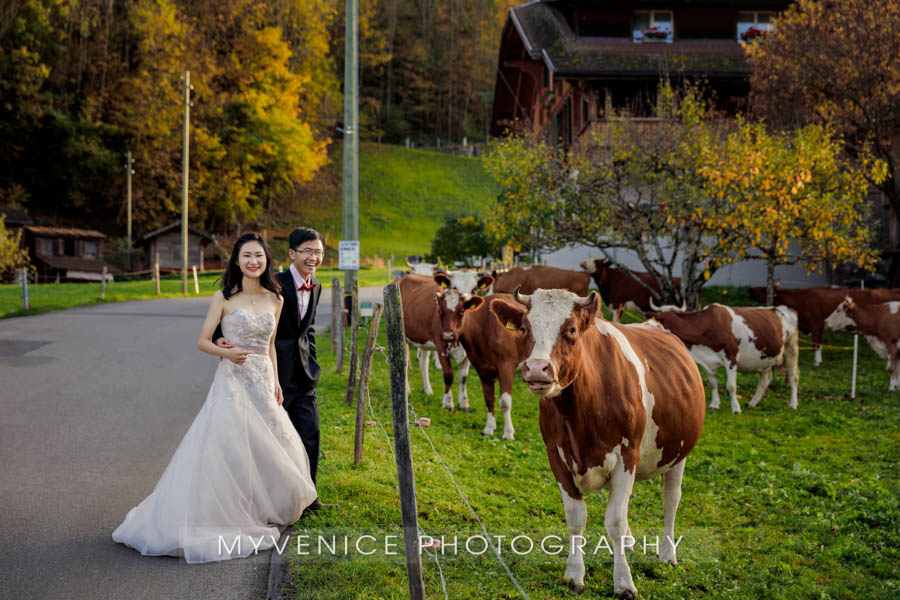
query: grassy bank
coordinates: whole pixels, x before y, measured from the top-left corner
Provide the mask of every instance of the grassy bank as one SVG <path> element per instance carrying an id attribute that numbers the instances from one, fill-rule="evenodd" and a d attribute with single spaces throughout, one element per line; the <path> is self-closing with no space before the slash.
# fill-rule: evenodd
<path id="1" fill-rule="evenodd" d="M 182 297 L 180 276 L 167 276 L 160 279 L 160 295 L 156 294 L 155 283 L 149 279 L 126 281 L 117 281 L 107 285 L 105 301 L 100 299 L 100 283 L 53 283 L 29 285 L 31 308 L 27 313 L 23 310 L 21 285 L 0 285 L 0 318 L 29 315 L 99 303 L 177 297 Z M 360 286 L 384 285 L 387 277 L 386 269 L 364 266 L 359 272 Z M 200 295 L 211 295 L 220 288 L 221 271 L 201 273 L 198 277 Z M 317 276 L 325 288 L 330 288 L 334 277 L 343 278 L 343 273 L 335 269 L 320 269 Z M 190 274 L 188 281 L 189 296 L 195 296 L 193 278 Z"/>
<path id="2" fill-rule="evenodd" d="M 857 401 L 848 400 L 851 352 L 827 348 L 823 367 L 812 369 L 812 351 L 801 351 L 800 409 L 786 408 L 789 393 L 780 374 L 758 408 L 745 407 L 756 385 L 756 376 L 741 375 L 738 382 L 745 413 L 733 416 L 727 409 L 708 414 L 701 441 L 688 459 L 675 535 L 683 535 L 677 568 L 661 564 L 649 548 L 647 556 L 640 549 L 628 559 L 642 598 L 676 599 L 889 598 L 900 594 L 900 495 L 898 449 L 900 442 L 900 393 L 887 393 L 888 381 L 883 362 L 862 343 Z M 379 427 L 367 427 L 364 462 L 357 468 L 352 465 L 354 410 L 343 405 L 345 378 L 335 375 L 326 335 L 321 337 L 323 376 L 319 391 L 324 458 L 320 464 L 320 495 L 324 502 L 341 505 L 303 519 L 293 533 L 310 535 L 309 555 L 300 555 L 294 539 L 290 552 L 295 598 L 406 598 L 407 592 L 399 509 L 388 437 Z M 517 441 L 481 436 L 486 416 L 479 383 L 472 370 L 468 386 L 473 413 L 446 413 L 437 398 L 425 398 L 417 371 L 411 371 L 411 404 L 419 415 L 432 418 L 427 432 L 491 536 L 503 536 L 500 552 L 531 599 L 570 597 L 571 593 L 559 582 L 565 568 L 565 555 L 544 554 L 537 544 L 548 534 L 566 538 L 564 513 L 537 424 L 537 399 L 517 380 L 512 408 Z M 421 431 L 411 428 L 420 524 L 426 535 L 460 540 L 456 556 L 449 545 L 439 561 L 450 598 L 520 598 L 491 551 L 476 556 L 466 551 L 465 539 L 481 532 Z M 662 534 L 661 481 L 637 482 L 628 515 L 638 541 Z M 603 549 L 587 557 L 586 597 L 612 597 L 612 559 Z M 371 389 L 373 415 L 391 434 L 387 362 L 380 353 L 375 358 Z M 589 547 L 593 550 L 604 530 L 603 519 L 608 491 L 587 497 Z M 440 573 L 432 557 L 423 556 L 426 590 L 429 597 L 443 597 Z M 536 550 L 521 556 L 511 551 L 511 538 L 525 534 L 536 543 Z M 829 334 L 825 342 L 842 348 L 853 343 L 847 334 Z M 318 535 L 338 540 L 335 555 L 326 546 L 320 555 L 316 543 Z M 372 534 L 377 540 L 362 539 L 361 551 L 376 550 L 370 557 L 359 554 L 353 544 L 361 534 Z M 440 390 L 441 374 L 432 368 L 432 386 Z M 348 556 L 344 556 L 342 535 L 349 536 Z M 479 552 L 484 545 L 476 540 L 470 550 Z M 523 537 L 517 550 L 528 547 Z"/>
<path id="3" fill-rule="evenodd" d="M 363 143 L 359 158 L 359 227 L 362 255 L 387 257 L 393 253 L 398 261 L 408 255 L 430 253 L 431 242 L 445 215 L 484 215 L 495 199 L 498 190 L 495 182 L 483 171 L 481 159 L 425 150 L 409 150 L 403 147 Z M 341 230 L 340 159 L 333 159 L 328 168 L 337 171 L 329 177 L 335 186 L 316 190 L 317 197 L 311 201 L 309 209 L 304 211 L 305 223 L 331 235 L 331 239 L 339 239 Z"/>

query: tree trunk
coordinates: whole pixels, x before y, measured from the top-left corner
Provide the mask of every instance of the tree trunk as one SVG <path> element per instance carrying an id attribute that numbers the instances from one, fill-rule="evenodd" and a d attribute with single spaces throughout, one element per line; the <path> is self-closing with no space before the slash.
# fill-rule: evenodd
<path id="1" fill-rule="evenodd" d="M 776 264 L 774 256 L 770 255 L 767 259 L 767 271 L 766 294 L 766 306 L 774 306 L 774 296 L 775 280 L 774 273 Z"/>

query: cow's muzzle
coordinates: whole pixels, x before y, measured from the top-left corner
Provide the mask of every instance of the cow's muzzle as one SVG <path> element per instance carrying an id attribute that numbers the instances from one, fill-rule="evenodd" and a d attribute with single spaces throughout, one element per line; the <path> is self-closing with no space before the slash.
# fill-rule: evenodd
<path id="1" fill-rule="evenodd" d="M 453 342 L 456 340 L 456 336 L 454 332 L 450 331 L 446 331 L 442 332 L 442 339 L 445 341 L 449 342 Z"/>
<path id="2" fill-rule="evenodd" d="M 550 360 L 544 359 L 531 359 L 525 361 L 522 368 L 522 375 L 531 392 L 542 392 L 548 390 L 556 384 L 557 378 L 556 369 Z"/>

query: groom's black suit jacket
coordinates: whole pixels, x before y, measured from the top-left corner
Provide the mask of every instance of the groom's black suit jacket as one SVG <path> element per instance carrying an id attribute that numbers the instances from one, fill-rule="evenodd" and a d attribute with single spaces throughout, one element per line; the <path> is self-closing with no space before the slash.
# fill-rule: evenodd
<path id="1" fill-rule="evenodd" d="M 279 380 L 285 395 L 285 403 L 289 404 L 294 397 L 313 395 L 320 373 L 320 367 L 317 360 L 314 324 L 315 314 L 322 289 L 321 283 L 313 277 L 309 280 L 315 287 L 310 293 L 309 305 L 303 319 L 299 317 L 298 293 L 290 270 L 275 275 L 281 285 L 284 302 L 275 337 L 275 342 Z"/>

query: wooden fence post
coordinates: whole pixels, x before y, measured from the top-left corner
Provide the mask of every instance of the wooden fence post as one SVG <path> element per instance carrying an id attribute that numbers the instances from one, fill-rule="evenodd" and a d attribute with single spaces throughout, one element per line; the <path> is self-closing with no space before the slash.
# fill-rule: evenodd
<path id="1" fill-rule="evenodd" d="M 364 353 L 363 354 L 360 372 L 360 379 L 357 402 L 356 425 L 354 455 L 354 464 L 358 465 L 362 458 L 365 422 L 365 415 L 370 375 L 371 371 L 375 345 L 378 334 L 382 310 L 382 303 L 376 303 L 374 310 L 373 319 L 370 326 Z"/>
<path id="2" fill-rule="evenodd" d="M 26 267 L 22 267 L 21 271 L 22 293 L 23 307 L 26 312 L 30 310 L 30 298 L 28 286 L 28 276 Z"/>
<path id="3" fill-rule="evenodd" d="M 159 253 L 157 252 L 155 257 L 154 270 L 154 277 L 156 294 L 160 296 L 160 278 L 159 257 Z"/>
<path id="4" fill-rule="evenodd" d="M 420 555 L 417 516 L 417 503 L 409 431 L 406 378 L 407 374 L 406 340 L 403 323 L 402 302 L 398 284 L 389 284 L 384 288 L 385 316 L 391 388 L 393 425 L 402 521 L 410 598 L 416 600 L 425 598 L 422 564 Z"/>
<path id="5" fill-rule="evenodd" d="M 107 272 L 107 267 L 105 264 L 102 268 L 101 279 L 101 285 L 100 298 L 105 299 L 106 282 Z"/>
<path id="6" fill-rule="evenodd" d="M 197 271 L 197 266 L 193 264 L 192 268 L 193 272 L 193 277 L 195 292 L 196 295 L 199 295 L 199 287 Z"/>
<path id="7" fill-rule="evenodd" d="M 354 391 L 357 379 L 358 367 L 358 354 L 357 331 L 359 324 L 359 309 L 358 286 L 358 280 L 354 280 L 351 290 L 351 304 L 350 309 L 351 313 L 350 324 L 350 368 L 345 399 L 347 406 L 352 406 Z"/>
<path id="8" fill-rule="evenodd" d="M 336 357 L 336 373 L 341 374 L 343 365 L 343 338 L 344 326 L 343 297 L 341 283 L 339 278 L 335 277 L 332 283 L 332 350 Z"/>

